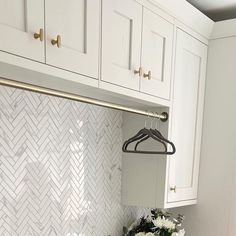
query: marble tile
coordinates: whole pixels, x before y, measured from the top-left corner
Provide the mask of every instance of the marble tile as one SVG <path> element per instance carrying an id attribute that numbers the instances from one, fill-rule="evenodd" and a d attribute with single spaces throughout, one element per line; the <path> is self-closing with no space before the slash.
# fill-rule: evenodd
<path id="1" fill-rule="evenodd" d="M 102 236 L 122 236 L 122 226 L 133 220 L 137 209 L 121 206 L 121 181 L 122 112 L 107 109 L 21 90 L 0 86 L 0 235 L 5 236 Z"/>

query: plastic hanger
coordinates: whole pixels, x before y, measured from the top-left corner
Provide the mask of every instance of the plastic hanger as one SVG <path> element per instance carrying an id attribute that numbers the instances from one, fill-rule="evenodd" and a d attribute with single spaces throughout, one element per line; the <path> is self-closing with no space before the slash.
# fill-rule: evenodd
<path id="1" fill-rule="evenodd" d="M 161 154 L 164 152 L 162 151 L 155 152 L 151 151 L 141 151 L 134 149 L 136 150 L 129 150 L 127 149 L 130 144 L 137 141 L 144 141 L 149 138 L 151 138 L 163 144 L 165 152 L 166 154 L 167 150 L 167 147 L 165 142 L 161 140 L 158 136 L 154 135 L 150 129 L 144 128 L 137 133 L 137 134 L 126 141 L 124 142 L 122 150 L 125 152 L 136 153 L 156 154 Z"/>
<path id="2" fill-rule="evenodd" d="M 122 148 L 123 152 L 131 153 L 150 154 L 158 154 L 173 155 L 176 151 L 175 145 L 170 141 L 165 138 L 164 137 L 159 130 L 155 129 L 152 129 L 152 122 L 151 124 L 151 128 L 149 129 L 146 128 L 146 119 L 145 121 L 145 128 L 141 129 L 138 133 L 129 139 L 125 141 Z M 137 150 L 139 144 L 145 141 L 150 138 L 151 138 L 157 141 L 163 145 L 164 147 L 164 151 L 147 151 Z M 136 142 L 134 150 L 129 150 L 128 147 L 131 143 Z M 168 151 L 167 144 L 168 144 L 172 147 L 172 151 Z"/>
<path id="3" fill-rule="evenodd" d="M 169 155 L 173 155 L 176 151 L 175 145 L 170 141 L 164 138 L 162 134 L 156 129 L 150 129 L 150 130 L 153 134 L 158 136 L 160 138 L 160 142 L 165 144 L 165 152 L 163 154 Z M 149 136 L 146 136 L 144 137 L 135 144 L 135 146 L 134 150 L 137 151 L 138 145 L 143 142 L 150 138 Z M 172 149 L 171 151 L 167 151 L 166 143 L 170 145 Z"/>

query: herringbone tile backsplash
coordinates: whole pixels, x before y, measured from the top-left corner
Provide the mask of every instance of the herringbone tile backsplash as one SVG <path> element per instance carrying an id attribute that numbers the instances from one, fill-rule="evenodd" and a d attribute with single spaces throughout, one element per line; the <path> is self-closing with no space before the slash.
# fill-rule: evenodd
<path id="1" fill-rule="evenodd" d="M 122 236 L 122 227 L 134 219 L 136 208 L 129 208 L 121 206 L 121 176 L 122 112 L 106 109 L 58 98 L 1 86 L 0 91 L 0 236 L 104 236 L 108 235 L 117 236 Z"/>

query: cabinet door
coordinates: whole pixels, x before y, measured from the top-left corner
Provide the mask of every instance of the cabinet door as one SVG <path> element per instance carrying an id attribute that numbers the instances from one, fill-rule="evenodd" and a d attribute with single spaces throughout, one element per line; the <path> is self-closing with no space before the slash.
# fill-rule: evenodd
<path id="1" fill-rule="evenodd" d="M 140 81 L 140 91 L 149 94 L 160 97 L 165 99 L 169 99 L 170 94 L 171 74 L 172 50 L 173 38 L 173 25 L 154 13 L 144 8 L 143 17 L 143 30 L 142 51 L 141 64 L 144 71 L 144 75 Z"/>
<path id="2" fill-rule="evenodd" d="M 44 0 L 0 0 L 0 50 L 24 57 L 43 62 L 44 60 L 44 43 L 39 38 L 35 40 L 34 35 L 35 33 L 39 33 L 40 29 L 44 29 Z"/>
<path id="3" fill-rule="evenodd" d="M 108 82 L 129 88 L 135 90 L 139 90 L 139 74 L 134 74 L 134 70 L 138 70 L 140 66 L 141 38 L 142 16 L 142 6 L 133 0 L 103 0 L 102 33 L 102 64 L 101 79 Z"/>
<path id="4" fill-rule="evenodd" d="M 46 7 L 46 29 L 47 33 L 46 54 L 46 63 L 57 67 L 81 74 L 95 78 L 98 78 L 99 63 L 98 65 L 99 57 L 98 49 L 99 43 L 100 0 L 70 0 L 66 1 L 62 0 L 51 0 L 49 1 L 45 1 Z M 51 40 L 55 40 L 54 44 L 53 46 Z"/>
<path id="5" fill-rule="evenodd" d="M 204 92 L 207 54 L 207 46 L 203 44 L 183 31 L 179 30 L 177 32 L 176 59 L 174 89 L 171 127 L 172 139 L 176 146 L 176 154 L 170 158 L 169 173 L 168 200 L 169 202 L 189 200 L 197 198 L 198 179 L 202 125 L 203 114 Z"/>

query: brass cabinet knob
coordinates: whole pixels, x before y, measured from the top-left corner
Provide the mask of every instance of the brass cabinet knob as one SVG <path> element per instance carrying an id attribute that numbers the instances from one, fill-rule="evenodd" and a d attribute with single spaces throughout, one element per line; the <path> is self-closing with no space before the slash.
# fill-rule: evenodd
<path id="1" fill-rule="evenodd" d="M 56 45 L 59 49 L 61 46 L 61 36 L 59 35 L 58 34 L 56 39 L 52 39 L 51 42 L 52 45 Z"/>
<path id="2" fill-rule="evenodd" d="M 40 27 L 39 33 L 34 33 L 34 38 L 37 39 L 38 39 L 42 42 L 44 39 L 44 30 L 41 28 Z"/>
<path id="3" fill-rule="evenodd" d="M 174 187 L 170 187 L 170 191 L 174 191 L 172 192 L 176 193 L 176 186 L 172 186 Z"/>
<path id="4" fill-rule="evenodd" d="M 142 66 L 141 68 L 140 66 L 138 70 L 134 70 L 134 74 L 139 74 L 137 75 L 142 76 L 143 72 Z"/>
<path id="5" fill-rule="evenodd" d="M 146 74 L 144 72 L 143 76 L 144 78 L 148 78 L 148 80 L 151 80 L 151 71 L 147 71 L 149 72 Z"/>

